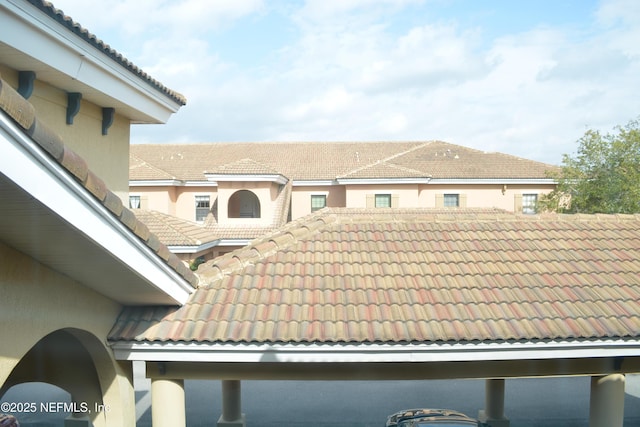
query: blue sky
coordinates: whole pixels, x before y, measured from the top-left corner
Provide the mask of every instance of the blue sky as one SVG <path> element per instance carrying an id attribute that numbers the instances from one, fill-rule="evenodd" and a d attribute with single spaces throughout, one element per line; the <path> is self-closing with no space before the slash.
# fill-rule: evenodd
<path id="1" fill-rule="evenodd" d="M 607 132 L 640 116 L 640 2 L 633 0 L 279 0 L 116 0 L 98 3 L 81 0 L 55 0 L 53 4 L 167 86 L 185 95 L 189 102 L 165 125 L 133 126 L 132 142 L 303 141 L 396 141 L 438 139 L 487 151 L 499 151 L 559 165 L 563 153 L 572 153 L 587 127 Z"/>

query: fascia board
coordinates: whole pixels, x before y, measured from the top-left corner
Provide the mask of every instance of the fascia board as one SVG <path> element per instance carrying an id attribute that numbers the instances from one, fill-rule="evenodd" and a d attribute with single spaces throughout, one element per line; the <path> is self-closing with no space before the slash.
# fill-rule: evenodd
<path id="1" fill-rule="evenodd" d="M 173 253 L 180 253 L 187 254 L 196 253 L 205 250 L 210 249 L 219 245 L 220 239 L 214 241 L 199 245 L 167 245 L 168 249 Z"/>
<path id="2" fill-rule="evenodd" d="M 347 185 L 381 185 L 404 184 L 427 184 L 431 182 L 431 178 L 356 178 L 338 178 L 337 181 L 338 184 Z"/>
<path id="3" fill-rule="evenodd" d="M 335 180 L 293 180 L 292 182 L 292 186 L 297 187 L 322 186 L 326 186 L 339 185 L 337 181 Z"/>
<path id="4" fill-rule="evenodd" d="M 0 170 L 6 176 L 35 198 L 103 248 L 125 266 L 138 274 L 149 286 L 170 296 L 176 303 L 183 304 L 193 290 L 189 284 L 83 187 L 59 164 L 40 149 L 35 143 L 25 136 L 5 114 L 0 114 L 0 138 L 3 148 L 3 153 L 0 157 Z"/>
<path id="5" fill-rule="evenodd" d="M 90 88 L 88 93 L 83 93 L 86 99 L 90 99 L 90 91 L 94 90 L 138 112 L 141 117 L 131 117 L 136 122 L 166 123 L 171 115 L 179 110 L 180 105 L 155 89 L 117 63 L 53 20 L 43 12 L 24 1 L 3 0 L 0 5 L 11 13 L 6 13 L 0 31 L 0 39 L 5 43 L 68 77 L 71 83 L 79 82 Z M 102 105 L 106 107 L 112 107 L 117 105 Z"/>
<path id="6" fill-rule="evenodd" d="M 462 179 L 451 179 L 441 178 L 443 179 L 434 178 L 428 183 L 433 184 L 454 184 L 459 185 L 463 184 L 474 185 L 484 185 L 488 184 L 505 185 L 503 184 L 512 185 L 549 185 L 558 184 L 557 180 L 545 178 L 535 178 L 529 179 L 521 178 L 499 179 L 500 178 L 490 179 L 470 179 L 466 178 Z"/>
<path id="7" fill-rule="evenodd" d="M 276 343 L 260 344 L 232 344 L 159 342 L 147 343 L 115 342 L 111 344 L 117 360 L 128 360 L 178 362 L 223 362 L 253 363 L 264 361 L 287 363 L 360 363 L 479 362 L 483 361 L 542 360 L 572 358 L 630 357 L 639 355 L 640 340 L 611 339 L 611 340 L 568 341 L 502 343 L 406 344 L 280 344 Z"/>
<path id="8" fill-rule="evenodd" d="M 250 243 L 252 239 L 220 239 L 217 246 L 245 246 L 249 244 Z"/>
<path id="9" fill-rule="evenodd" d="M 156 187 L 167 186 L 185 186 L 186 184 L 185 182 L 178 180 L 129 180 L 129 187 L 151 187 L 158 186 Z"/>
<path id="10" fill-rule="evenodd" d="M 215 187 L 219 184 L 215 181 L 185 181 L 183 185 L 183 186 L 188 187 Z"/>
<path id="11" fill-rule="evenodd" d="M 213 174 L 205 173 L 205 175 L 209 181 L 214 182 L 274 182 L 278 184 L 285 184 L 289 181 L 287 178 L 281 175 L 275 174 L 239 174 L 235 175 L 227 174 Z"/>

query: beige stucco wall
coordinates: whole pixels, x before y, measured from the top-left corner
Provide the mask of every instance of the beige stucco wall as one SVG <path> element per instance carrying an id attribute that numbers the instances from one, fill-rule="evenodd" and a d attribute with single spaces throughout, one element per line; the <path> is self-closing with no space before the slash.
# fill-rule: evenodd
<path id="1" fill-rule="evenodd" d="M 352 208 L 367 208 L 367 195 L 384 194 L 390 194 L 397 197 L 398 205 L 392 207 L 405 208 L 410 208 L 419 207 L 419 188 L 417 184 L 387 184 L 383 185 L 346 185 L 346 206 Z"/>
<path id="2" fill-rule="evenodd" d="M 209 196 L 210 204 L 210 209 L 212 209 L 218 196 L 217 191 L 217 187 L 213 186 L 209 187 L 177 187 L 175 193 L 175 207 L 174 214 L 179 217 L 191 221 L 196 221 L 196 208 L 195 204 L 196 196 Z"/>
<path id="3" fill-rule="evenodd" d="M 113 124 L 109 129 L 107 135 L 102 135 L 102 107 L 110 107 L 109 105 L 99 106 L 83 100 L 79 112 L 75 117 L 72 125 L 66 125 L 67 93 L 36 79 L 33 93 L 28 100 L 34 106 L 39 119 L 61 136 L 66 145 L 86 160 L 90 169 L 106 182 L 107 187 L 121 198 L 124 204 L 128 200 L 128 185 L 130 126 L 130 121 L 116 112 Z M 16 89 L 18 85 L 16 71 L 0 65 L 0 72 L 5 80 Z"/>
<path id="4" fill-rule="evenodd" d="M 311 195 L 327 195 L 327 207 L 342 207 L 346 206 L 346 195 L 344 186 L 293 186 L 291 205 L 291 215 L 292 219 L 296 219 L 311 213 Z"/>
<path id="5" fill-rule="evenodd" d="M 425 185 L 420 187 L 420 198 L 421 206 L 428 207 L 436 207 L 436 196 L 444 194 L 458 194 L 466 196 L 466 207 L 471 208 L 494 208 L 503 209 L 510 212 L 515 212 L 516 196 L 520 196 L 524 194 L 537 194 L 538 197 L 549 192 L 553 189 L 553 185 L 448 185 Z"/>
<path id="6" fill-rule="evenodd" d="M 327 207 L 365 208 L 367 204 L 367 195 L 378 194 L 393 194 L 400 208 L 436 207 L 436 195 L 450 194 L 460 194 L 465 196 L 466 208 L 498 208 L 511 212 L 515 211 L 516 197 L 525 194 L 545 194 L 553 190 L 553 185 L 507 185 L 497 184 L 475 185 L 466 184 L 462 185 L 410 184 L 379 184 L 371 185 L 294 186 L 291 198 L 291 218 L 296 219 L 311 213 L 311 195 L 318 194 L 327 195 Z M 226 201 L 238 189 L 249 189 L 260 197 L 263 221 L 240 219 L 230 219 L 231 223 L 245 221 L 245 223 L 269 223 L 273 217 L 266 209 L 275 207 L 275 198 L 277 194 L 277 185 L 269 183 L 220 182 L 218 187 L 131 187 L 131 194 L 141 195 L 144 199 L 142 207 L 160 211 L 193 221 L 195 217 L 195 195 L 209 195 L 212 206 L 219 195 L 218 208 L 219 220 L 228 223 Z"/>
<path id="7" fill-rule="evenodd" d="M 161 212 L 172 215 L 176 215 L 176 194 L 179 187 L 171 186 L 152 186 L 150 187 L 131 187 L 129 192 L 130 196 L 139 196 L 141 200 L 141 208 Z"/>
<path id="8" fill-rule="evenodd" d="M 218 198 L 218 222 L 222 225 L 238 225 L 243 224 L 261 226 L 269 225 L 273 222 L 276 206 L 276 202 L 279 192 L 279 185 L 271 182 L 219 182 L 217 194 Z M 256 195 L 260 204 L 260 218 L 228 218 L 229 200 L 233 194 L 241 190 L 246 190 L 250 191 Z"/>
<path id="9" fill-rule="evenodd" d="M 44 338 L 54 333 L 81 344 L 93 358 L 94 367 L 86 365 L 86 360 L 73 360 L 77 352 L 68 355 L 66 366 L 51 366 L 46 359 L 49 355 L 45 353 L 40 356 L 44 359 L 38 362 L 45 380 L 69 390 L 75 400 L 90 402 L 96 399 L 91 395 L 92 381 L 84 372 L 96 372 L 103 397 L 103 403 L 110 406 L 110 411 L 92 414 L 94 426 L 133 426 L 135 422 L 135 404 L 130 363 L 116 362 L 106 344 L 106 337 L 122 308 L 119 304 L 70 279 L 50 269 L 29 257 L 0 242 L 0 294 L 2 298 L 0 317 L 0 387 L 9 379 L 25 378 L 36 373 L 19 368 L 14 371 L 20 360 Z M 87 395 L 78 395 L 78 390 L 86 390 Z"/>

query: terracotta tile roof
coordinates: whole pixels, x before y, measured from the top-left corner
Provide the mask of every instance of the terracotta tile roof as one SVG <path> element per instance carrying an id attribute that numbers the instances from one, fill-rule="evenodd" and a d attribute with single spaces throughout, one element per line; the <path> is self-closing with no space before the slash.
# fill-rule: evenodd
<path id="1" fill-rule="evenodd" d="M 360 168 L 359 168 L 344 175 L 338 178 L 345 179 L 378 179 L 401 178 L 431 178 L 427 174 L 411 168 L 400 166 L 386 162 L 380 162 Z"/>
<path id="2" fill-rule="evenodd" d="M 130 154 L 130 161 L 129 166 L 130 174 L 133 174 L 138 177 L 139 180 L 176 180 L 176 177 L 154 166 L 149 164 L 143 160 L 139 158 L 134 155 Z"/>
<path id="3" fill-rule="evenodd" d="M 223 343 L 328 343 L 481 342 L 570 340 L 640 337 L 640 216 L 516 215 L 494 210 L 456 210 L 324 209 L 238 250 L 200 266 L 201 285 L 182 308 L 150 307 L 125 309 L 110 334 L 110 340 L 135 341 L 177 341 Z"/>
<path id="4" fill-rule="evenodd" d="M 66 169 L 70 175 L 78 182 L 140 239 L 188 282 L 195 287 L 199 279 L 181 262 L 177 256 L 169 252 L 166 246 L 159 241 L 158 237 L 149 231 L 148 227 L 136 218 L 132 211 L 124 207 L 119 197 L 109 190 L 103 181 L 89 169 L 84 159 L 65 145 L 61 138 L 37 117 L 33 106 L 21 96 L 6 82 L 0 77 L 0 110 L 4 111 L 15 123 L 21 127 L 25 134 L 41 147 L 48 155 Z"/>
<path id="5" fill-rule="evenodd" d="M 417 177 L 476 179 L 481 178 L 510 179 L 547 178 L 548 171 L 555 170 L 555 166 L 499 153 L 489 153 L 439 141 L 421 142 L 327 142 L 254 143 L 164 144 L 141 144 L 131 146 L 132 159 L 140 159 L 157 169 L 157 178 L 151 178 L 134 167 L 130 172 L 130 180 L 159 179 L 167 175 L 176 177 L 181 180 L 205 181 L 204 172 L 218 170 L 221 166 L 233 164 L 248 158 L 292 180 L 332 180 L 342 177 L 368 177 L 378 172 L 383 175 L 374 178 Z M 235 166 L 232 173 L 249 173 L 250 168 L 243 172 Z"/>
<path id="6" fill-rule="evenodd" d="M 30 3 L 64 26 L 70 31 L 79 36 L 96 49 L 100 51 L 109 57 L 117 63 L 158 91 L 182 106 L 186 105 L 186 98 L 181 94 L 166 87 L 149 75 L 107 44 L 76 22 L 70 17 L 64 14 L 62 10 L 55 8 L 51 2 L 44 0 L 26 0 Z"/>
<path id="7" fill-rule="evenodd" d="M 218 166 L 206 171 L 208 173 L 214 174 L 245 175 L 272 174 L 279 174 L 279 172 L 273 168 L 249 158 L 245 158 L 226 164 Z"/>
<path id="8" fill-rule="evenodd" d="M 162 243 L 168 246 L 197 246 L 212 242 L 220 238 L 217 234 L 197 223 L 189 221 L 173 216 L 156 211 L 141 209 L 133 209 L 132 211 L 138 219 L 148 227 L 150 231 L 156 235 Z"/>

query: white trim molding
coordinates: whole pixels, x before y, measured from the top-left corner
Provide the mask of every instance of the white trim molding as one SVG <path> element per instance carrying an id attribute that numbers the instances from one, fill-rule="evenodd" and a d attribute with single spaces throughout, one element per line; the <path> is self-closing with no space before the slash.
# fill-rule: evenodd
<path id="1" fill-rule="evenodd" d="M 220 174 L 204 173 L 205 177 L 211 182 L 217 184 L 217 182 L 272 182 L 283 185 L 289 181 L 288 178 L 278 174 L 240 174 L 236 175 L 232 174 Z"/>
<path id="2" fill-rule="evenodd" d="M 180 106 L 177 102 L 150 85 L 139 76 L 130 71 L 34 6 L 23 0 L 0 0 L 0 12 L 3 16 L 0 28 L 0 40 L 22 53 L 25 57 L 20 68 L 28 67 L 35 71 L 38 79 L 47 82 L 68 92 L 79 92 L 83 94 L 83 98 L 103 107 L 114 107 L 118 113 L 129 118 L 135 123 L 166 123 L 171 115 L 179 110 Z M 25 60 L 33 62 L 28 65 Z"/>
<path id="3" fill-rule="evenodd" d="M 374 363 L 461 362 L 525 360 L 533 359 L 541 360 L 572 358 L 629 357 L 638 357 L 640 353 L 640 339 L 612 339 L 607 340 L 557 341 L 538 342 L 462 343 L 347 344 L 343 343 L 329 344 L 251 343 L 224 344 L 220 343 L 160 342 L 115 342 L 111 344 L 117 360 L 130 360 L 180 362 L 254 363 L 258 362 L 309 363 Z"/>
<path id="4" fill-rule="evenodd" d="M 177 303 L 184 304 L 193 290 L 192 286 L 129 229 L 59 164 L 23 133 L 4 113 L 0 113 L 0 141 L 3 147 L 0 159 L 0 169 L 4 175 L 45 206 L 93 241 L 121 263 L 123 267 L 131 270 L 151 289 L 166 294 Z"/>

